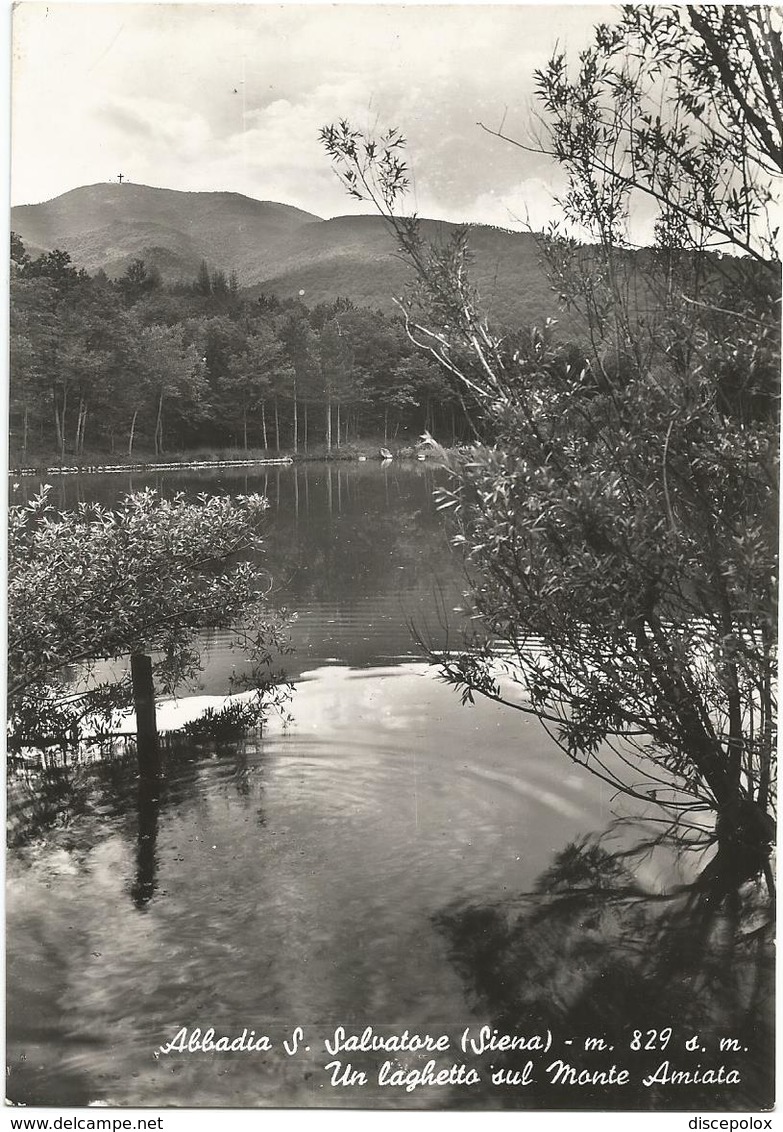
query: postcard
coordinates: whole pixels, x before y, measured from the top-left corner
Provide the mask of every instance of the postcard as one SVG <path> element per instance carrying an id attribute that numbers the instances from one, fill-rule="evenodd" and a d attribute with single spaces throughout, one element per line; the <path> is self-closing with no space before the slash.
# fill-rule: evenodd
<path id="1" fill-rule="evenodd" d="M 679 1115 L 689 1128 L 769 1128 L 774 1100 L 774 887 L 780 287 L 778 227 L 783 145 L 781 10 L 748 6 L 21 3 L 13 7 L 8 564 L 7 1103 L 66 1122 L 93 1109 L 140 1110 L 136 1128 L 215 1108 L 230 1124 L 253 1112 L 560 1113 Z"/>

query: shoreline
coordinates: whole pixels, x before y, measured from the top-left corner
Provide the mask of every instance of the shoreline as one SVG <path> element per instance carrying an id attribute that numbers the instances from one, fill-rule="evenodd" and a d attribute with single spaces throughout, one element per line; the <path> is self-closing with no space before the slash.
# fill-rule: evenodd
<path id="1" fill-rule="evenodd" d="M 281 457 L 219 460 L 166 461 L 101 464 L 28 466 L 8 468 L 8 476 L 15 476 L 116 474 L 132 472 L 147 473 L 158 471 L 201 470 L 241 467 L 290 466 L 296 463 L 329 461 L 337 463 L 373 462 L 386 463 L 384 459 L 377 455 L 354 454 L 348 455 L 316 455 L 312 456 L 299 454 Z M 402 461 L 419 461 L 427 458 L 423 455 L 412 452 L 395 453 L 392 459 Z"/>
<path id="2" fill-rule="evenodd" d="M 183 469 L 189 470 L 225 467 L 264 466 L 273 465 L 280 466 L 294 463 L 292 456 L 283 458 L 238 460 L 202 460 L 115 464 L 55 465 L 40 467 L 10 468 L 8 474 L 12 476 L 57 475 L 91 474 L 162 471 L 167 471 Z"/>

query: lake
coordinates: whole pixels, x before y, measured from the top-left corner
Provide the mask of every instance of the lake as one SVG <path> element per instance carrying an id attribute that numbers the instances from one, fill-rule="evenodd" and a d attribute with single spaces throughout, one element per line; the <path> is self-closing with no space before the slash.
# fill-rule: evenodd
<path id="1" fill-rule="evenodd" d="M 758 1109 L 771 1101 L 771 966 L 755 935 L 736 943 L 738 922 L 756 927 L 763 912 L 742 896 L 728 913 L 676 888 L 689 871 L 661 850 L 625 858 L 614 855 L 650 831 L 649 823 L 622 824 L 602 847 L 589 840 L 629 813 L 608 787 L 568 761 L 534 719 L 487 702 L 465 706 L 420 654 L 411 625 L 438 649 L 459 639 L 465 578 L 431 498 L 440 473 L 429 465 L 303 464 L 294 467 L 58 478 L 53 501 L 65 508 L 151 486 L 163 492 L 263 492 L 270 502 L 265 564 L 274 583 L 270 600 L 297 612 L 286 669 L 296 684 L 288 723 L 273 719 L 264 733 L 236 742 L 172 743 L 159 786 L 139 782 L 132 756 L 10 780 L 7 878 L 9 1099 L 28 1105 L 435 1108 Z M 193 695 L 223 695 L 238 664 L 225 633 L 204 636 L 205 668 Z M 443 1036 L 449 1052 L 339 1050 L 338 1026 L 348 1034 Z M 561 1081 L 549 1063 L 568 1060 L 581 1071 L 603 1074 L 614 1062 L 631 1070 L 629 1084 Z M 528 1039 L 515 1049 L 460 1048 L 486 1027 Z M 241 1044 L 265 1038 L 255 1050 L 213 1051 L 199 1046 L 208 1028 Z M 688 1086 L 645 1080 L 664 1062 L 697 1074 Z M 703 1075 L 723 1061 L 740 1081 L 716 1081 Z M 161 1052 L 183 1031 L 199 1048 Z M 37 489 L 38 482 L 25 478 L 12 495 L 17 502 Z M 446 1079 L 415 1078 L 432 1058 Z M 492 1075 L 519 1072 L 533 1059 L 532 1082 Z M 735 1053 L 718 1052 L 722 1038 L 738 1042 Z M 699 1053 L 684 1043 L 700 1033 Z"/>

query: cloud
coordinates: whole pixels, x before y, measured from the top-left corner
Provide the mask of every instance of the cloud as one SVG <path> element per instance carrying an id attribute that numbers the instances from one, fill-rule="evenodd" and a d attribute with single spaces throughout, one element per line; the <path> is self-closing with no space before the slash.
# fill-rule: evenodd
<path id="1" fill-rule="evenodd" d="M 350 202 L 331 173 L 317 138 L 321 125 L 345 116 L 362 129 L 398 125 L 408 137 L 417 208 L 430 214 L 458 219 L 484 205 L 496 217 L 519 185 L 544 176 L 542 162 L 484 134 L 476 122 L 500 123 L 521 136 L 528 127 L 533 70 L 544 63 L 558 35 L 579 47 L 606 9 L 528 5 L 379 6 L 327 5 L 77 4 L 66 1 L 54 4 L 27 2 L 14 11 L 13 200 L 20 203 L 47 198 L 81 184 L 105 180 L 122 171 L 135 181 L 183 189 L 230 189 L 260 198 L 284 200 L 323 215 L 368 210 Z"/>
<path id="2" fill-rule="evenodd" d="M 505 190 L 491 190 L 478 196 L 474 201 L 472 207 L 476 215 L 488 217 L 486 222 L 520 231 L 542 231 L 558 214 L 559 210 L 554 199 L 557 192 L 563 187 L 562 183 L 538 177 L 530 177 Z"/>
<path id="3" fill-rule="evenodd" d="M 106 129 L 137 144 L 142 143 L 148 147 L 151 154 L 157 156 L 175 147 L 181 159 L 188 160 L 201 154 L 215 141 L 209 124 L 201 114 L 184 106 L 146 98 L 131 99 L 114 97 L 94 110 L 95 119 Z"/>

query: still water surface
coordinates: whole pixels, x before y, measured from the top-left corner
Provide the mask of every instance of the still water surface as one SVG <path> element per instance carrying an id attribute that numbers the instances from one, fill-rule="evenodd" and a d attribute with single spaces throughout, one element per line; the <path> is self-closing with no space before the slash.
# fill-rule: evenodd
<path id="1" fill-rule="evenodd" d="M 705 1025 L 750 1025 L 750 1041 L 759 1041 L 757 996 L 765 985 L 755 957 L 732 960 L 731 979 L 744 987 L 741 1014 L 724 1019 L 706 990 L 694 997 L 693 955 L 662 965 L 651 957 L 670 927 L 657 915 L 629 923 L 587 907 L 519 904 L 568 843 L 607 827 L 620 808 L 606 786 L 566 762 L 535 721 L 488 703 L 465 708 L 416 652 L 410 622 L 444 644 L 446 614 L 457 627 L 463 579 L 431 501 L 436 474 L 429 468 L 312 465 L 268 471 L 64 479 L 55 485 L 55 501 L 68 508 L 86 497 L 110 502 L 125 490 L 264 492 L 271 500 L 266 560 L 277 603 L 298 611 L 287 670 L 297 680 L 290 721 L 240 743 L 184 744 L 168 751 L 161 787 L 139 785 L 131 758 L 72 770 L 46 781 L 11 782 L 8 871 L 8 1097 L 27 1104 L 416 1107 L 739 1107 L 766 1095 L 766 1075 L 737 1089 L 681 1092 L 647 1088 L 612 1097 L 603 1089 L 489 1089 L 445 1085 L 407 1091 L 377 1084 L 378 1056 L 345 1055 L 369 1074 L 366 1086 L 331 1087 L 323 1042 L 336 1028 L 457 1034 L 486 1023 L 528 1033 L 555 1028 L 560 1039 L 605 1025 L 662 1025 L 687 1000 Z M 211 1027 L 234 1038 L 246 1028 L 273 1037 L 273 1052 L 159 1054 L 180 1028 Z M 207 663 L 197 693 L 224 693 L 237 659 L 217 632 L 205 640 Z M 634 864 L 634 884 L 659 893 L 660 868 L 648 857 Z M 311 1048 L 285 1057 L 279 1043 L 300 1025 Z M 400 1055 L 407 1067 L 423 1067 L 419 1055 Z"/>

